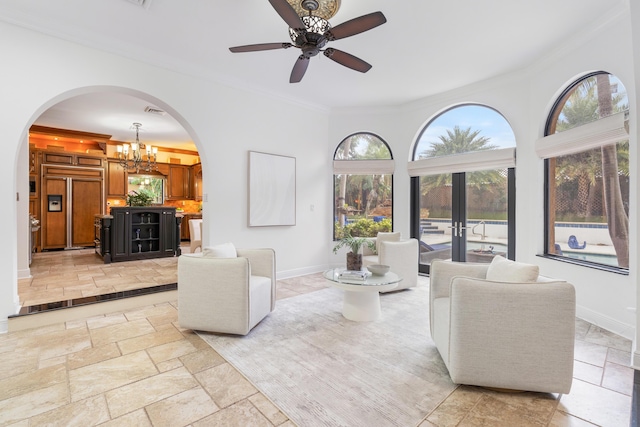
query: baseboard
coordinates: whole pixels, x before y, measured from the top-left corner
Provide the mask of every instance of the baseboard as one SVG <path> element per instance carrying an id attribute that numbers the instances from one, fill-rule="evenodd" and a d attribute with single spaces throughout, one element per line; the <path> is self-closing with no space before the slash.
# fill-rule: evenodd
<path id="1" fill-rule="evenodd" d="M 19 269 L 17 273 L 18 275 L 18 279 L 23 279 L 30 278 L 31 276 L 30 272 L 30 268 L 26 268 L 28 269 Z"/>
<path id="2" fill-rule="evenodd" d="M 276 279 L 286 279 L 321 272 L 331 268 L 333 268 L 327 265 L 319 265 L 317 266 L 313 266 L 291 270 L 279 271 L 276 274 Z"/>
<path id="3" fill-rule="evenodd" d="M 5 320 L 0 320 L 0 334 L 6 334 L 8 331 L 8 319 L 3 319 Z"/>
<path id="4" fill-rule="evenodd" d="M 614 333 L 632 341 L 635 339 L 635 326 L 623 323 L 617 320 L 585 307 L 577 305 L 576 310 L 576 317 L 584 320 L 592 324 Z"/>

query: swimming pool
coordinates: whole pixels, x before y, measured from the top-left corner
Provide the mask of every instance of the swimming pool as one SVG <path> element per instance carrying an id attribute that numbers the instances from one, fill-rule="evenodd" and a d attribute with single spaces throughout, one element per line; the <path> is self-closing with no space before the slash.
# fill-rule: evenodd
<path id="1" fill-rule="evenodd" d="M 570 258 L 612 266 L 618 267 L 617 255 L 613 254 L 607 254 L 587 252 L 577 251 L 573 251 L 563 250 L 563 256 Z M 467 244 L 467 250 L 480 250 L 484 245 L 484 249 L 489 250 L 492 246 L 494 252 L 498 253 L 503 252 L 507 253 L 507 245 L 500 243 L 493 243 L 487 242 L 483 243 L 475 241 L 469 241 Z M 445 243 L 450 246 L 450 242 Z"/>

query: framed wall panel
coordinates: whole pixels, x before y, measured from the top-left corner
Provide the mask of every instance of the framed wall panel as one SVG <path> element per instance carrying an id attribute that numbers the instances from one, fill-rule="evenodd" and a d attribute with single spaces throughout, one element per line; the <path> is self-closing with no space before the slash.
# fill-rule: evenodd
<path id="1" fill-rule="evenodd" d="M 296 159 L 292 157 L 249 151 L 249 226 L 290 226 L 296 224 Z"/>

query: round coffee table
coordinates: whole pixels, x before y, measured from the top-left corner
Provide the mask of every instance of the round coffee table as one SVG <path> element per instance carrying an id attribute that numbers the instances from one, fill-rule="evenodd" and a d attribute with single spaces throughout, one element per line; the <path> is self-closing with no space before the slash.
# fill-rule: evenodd
<path id="1" fill-rule="evenodd" d="M 369 275 L 365 280 L 352 280 L 341 278 L 339 274 L 346 269 L 340 268 L 336 268 L 323 273 L 331 286 L 344 290 L 343 310 L 342 313 L 345 318 L 355 321 L 371 321 L 376 320 L 380 317 L 381 313 L 379 292 L 391 290 L 397 287 L 402 278 L 395 273 L 389 272 L 382 276 Z"/>

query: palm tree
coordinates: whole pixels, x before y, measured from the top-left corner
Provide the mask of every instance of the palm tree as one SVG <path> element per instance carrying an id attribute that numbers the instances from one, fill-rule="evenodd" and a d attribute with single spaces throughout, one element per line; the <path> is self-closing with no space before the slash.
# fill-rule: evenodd
<path id="1" fill-rule="evenodd" d="M 620 175 L 628 176 L 629 169 L 628 160 L 628 142 L 620 145 L 620 151 L 616 145 L 609 145 L 596 149 L 560 157 L 556 159 L 556 186 L 565 179 L 570 180 L 576 179 L 578 184 L 577 197 L 580 212 L 586 217 L 591 216 L 591 201 L 597 180 L 602 179 L 604 198 L 604 205 L 609 232 L 616 254 L 619 266 L 628 268 L 629 262 L 628 243 L 629 237 L 627 213 L 625 209 L 620 186 Z M 620 104 L 625 99 L 619 95 L 614 96 L 609 74 L 602 73 L 582 81 L 568 96 L 555 125 L 551 132 L 567 130 L 608 116 L 617 111 L 621 111 L 628 107 Z"/>
<path id="2" fill-rule="evenodd" d="M 438 136 L 438 141 L 431 142 L 431 147 L 419 154 L 419 158 L 425 158 L 458 154 L 478 151 L 489 150 L 499 148 L 495 145 L 489 144 L 491 138 L 480 136 L 480 130 L 471 131 L 471 127 L 463 129 L 456 125 L 453 129 L 446 129 L 447 135 L 442 135 Z M 476 172 L 470 176 L 469 185 L 478 188 L 488 184 L 491 184 L 502 181 L 502 177 L 498 171 L 486 171 Z M 421 181 L 422 186 L 421 191 L 423 195 L 427 194 L 430 190 L 447 185 L 451 183 L 451 174 L 443 174 L 441 175 L 432 175 L 423 177 Z"/>
<path id="3" fill-rule="evenodd" d="M 471 131 L 471 126 L 463 131 L 457 124 L 452 130 L 446 129 L 447 135 L 441 135 L 438 137 L 439 141 L 431 142 L 431 147 L 420 154 L 420 158 L 442 156 L 498 148 L 494 145 L 489 145 L 490 138 L 479 136 L 481 130 Z"/>
<path id="4" fill-rule="evenodd" d="M 354 175 L 344 174 L 337 177 L 338 195 L 336 202 L 336 209 L 342 209 L 346 203 L 353 205 L 355 200 L 360 201 L 359 210 L 366 199 L 365 214 L 377 206 L 377 202 L 386 200 L 391 191 L 390 176 L 382 175 Z M 335 159 L 354 160 L 352 161 L 363 160 L 390 159 L 390 154 L 388 147 L 377 136 L 367 133 L 360 133 L 351 136 L 343 141 L 336 152 Z M 340 226 L 344 226 L 346 215 L 342 213 L 337 216 Z"/>
<path id="5" fill-rule="evenodd" d="M 629 267 L 629 219 L 625 210 L 620 187 L 618 163 L 616 145 L 601 146 L 602 156 L 602 163 L 603 185 L 605 197 L 605 204 L 609 234 L 616 252 L 619 267 Z M 613 107 L 611 86 L 608 74 L 596 74 L 598 89 L 598 107 L 600 117 L 606 117 L 612 114 Z"/>

